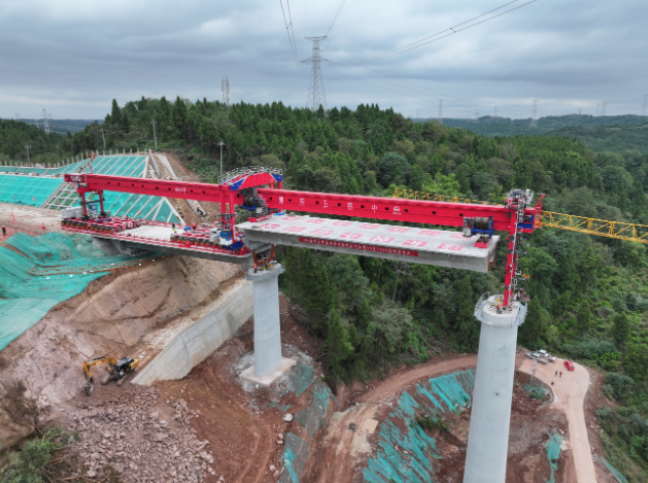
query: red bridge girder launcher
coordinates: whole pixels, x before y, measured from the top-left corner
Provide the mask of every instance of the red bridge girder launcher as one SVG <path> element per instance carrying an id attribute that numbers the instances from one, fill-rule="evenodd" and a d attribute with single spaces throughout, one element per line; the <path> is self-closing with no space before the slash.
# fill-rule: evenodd
<path id="1" fill-rule="evenodd" d="M 384 220 L 461 228 L 465 237 L 478 236 L 475 246 L 485 248 L 494 231 L 507 231 L 508 250 L 503 307 L 511 308 L 519 275 L 518 262 L 522 246 L 521 234 L 530 233 L 540 226 L 540 217 L 542 210 L 542 197 L 532 206 L 532 192 L 517 189 L 511 190 L 505 200 L 505 205 L 489 205 L 441 202 L 287 190 L 282 189 L 282 171 L 270 168 L 250 168 L 235 171 L 222 176 L 220 184 L 213 184 L 168 180 L 134 178 L 93 174 L 65 174 L 65 181 L 74 187 L 80 196 L 80 207 L 64 210 L 62 225 L 65 230 L 92 234 L 100 232 L 105 237 L 149 223 L 145 220 L 110 216 L 105 210 L 103 192 L 110 191 L 219 203 L 221 207 L 220 221 L 213 227 L 203 227 L 180 238 L 171 236 L 169 243 L 226 253 L 233 256 L 250 256 L 243 234 L 237 230 L 235 216 L 236 205 L 251 212 L 249 222 L 260 222 L 274 216 L 281 216 L 287 211 Z M 85 196 L 94 192 L 98 198 L 89 202 Z"/>

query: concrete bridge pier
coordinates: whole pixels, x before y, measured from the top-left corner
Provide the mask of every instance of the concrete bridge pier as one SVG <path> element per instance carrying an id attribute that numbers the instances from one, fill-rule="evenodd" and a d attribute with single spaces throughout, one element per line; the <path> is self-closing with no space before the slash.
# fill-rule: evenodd
<path id="1" fill-rule="evenodd" d="M 482 298 L 475 308 L 475 317 L 482 322 L 480 338 L 466 459 L 463 483 L 505 483 L 515 364 L 517 333 L 518 327 L 524 320 L 528 307 L 514 301 L 511 310 L 501 310 L 499 314 L 497 306 L 503 295 L 497 295 L 486 299 Z"/>
<path id="2" fill-rule="evenodd" d="M 278 277 L 285 271 L 281 264 L 276 264 L 266 270 L 259 270 L 255 273 L 254 269 L 250 268 L 245 276 L 253 285 L 254 321 L 254 365 L 241 373 L 243 378 L 262 385 L 269 385 L 297 362 L 293 360 L 282 357 L 281 350 L 280 317 L 279 304 Z"/>

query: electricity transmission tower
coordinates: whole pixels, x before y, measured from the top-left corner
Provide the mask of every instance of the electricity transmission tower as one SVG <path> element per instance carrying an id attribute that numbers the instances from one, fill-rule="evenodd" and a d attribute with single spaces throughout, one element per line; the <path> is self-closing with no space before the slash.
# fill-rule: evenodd
<path id="1" fill-rule="evenodd" d="M 222 90 L 222 94 L 223 102 L 228 108 L 230 107 L 229 92 L 230 94 L 229 80 L 227 76 L 223 76 L 221 86 Z"/>
<path id="2" fill-rule="evenodd" d="M 43 109 L 43 122 L 44 130 L 46 134 L 50 134 L 50 129 L 48 116 L 46 110 L 47 109 Z"/>
<path id="3" fill-rule="evenodd" d="M 306 37 L 306 39 L 313 42 L 312 53 L 311 57 L 308 58 L 301 61 L 301 63 L 308 64 L 312 64 L 308 98 L 307 104 L 314 113 L 321 105 L 326 112 L 327 110 L 326 96 L 322 77 L 321 66 L 321 62 L 328 60 L 321 57 L 320 47 L 320 43 L 326 40 L 327 36 L 322 36 L 318 37 Z"/>
<path id="4" fill-rule="evenodd" d="M 103 143 L 104 151 L 104 156 L 105 154 L 106 147 L 105 134 L 106 130 L 102 128 L 100 131 L 102 134 Z"/>
<path id="5" fill-rule="evenodd" d="M 439 108 L 438 119 L 439 123 L 443 124 L 443 100 L 440 100 L 439 103 Z"/>
<path id="6" fill-rule="evenodd" d="M 156 152 L 158 148 L 157 141 L 156 130 L 155 123 L 156 125 L 156 120 L 152 120 L 151 123 L 153 127 L 154 141 L 155 148 Z M 103 128 L 102 130 L 102 137 L 103 135 Z M 105 147 L 105 140 L 104 142 L 104 149 Z"/>
<path id="7" fill-rule="evenodd" d="M 648 107 L 648 95 L 647 93 L 644 97 L 644 100 L 642 110 L 642 115 L 645 116 L 646 116 L 647 111 Z"/>
<path id="8" fill-rule="evenodd" d="M 533 109 L 532 113 L 532 117 L 530 125 L 532 127 L 537 127 L 537 122 L 536 118 L 537 112 L 537 99 L 534 99 Z"/>
<path id="9" fill-rule="evenodd" d="M 606 116 L 607 101 L 603 101 L 602 106 L 601 112 L 601 116 Z"/>

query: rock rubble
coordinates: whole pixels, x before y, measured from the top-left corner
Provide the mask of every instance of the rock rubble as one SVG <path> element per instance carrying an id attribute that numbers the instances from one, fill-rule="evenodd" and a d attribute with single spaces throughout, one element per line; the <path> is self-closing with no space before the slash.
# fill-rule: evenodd
<path id="1" fill-rule="evenodd" d="M 110 466 L 120 474 L 122 483 L 168 482 L 177 483 L 203 483 L 208 475 L 217 475 L 211 465 L 214 460 L 208 449 L 209 441 L 199 441 L 191 425 L 191 420 L 200 416 L 188 408 L 184 399 L 156 403 L 160 394 L 155 388 L 130 385 L 122 388 L 114 388 L 114 393 L 109 398 L 80 402 L 75 413 L 70 415 L 69 429 L 78 432 L 83 440 L 68 449 L 75 452 L 81 462 L 85 462 L 84 475 L 90 478 L 102 476 L 105 467 Z"/>

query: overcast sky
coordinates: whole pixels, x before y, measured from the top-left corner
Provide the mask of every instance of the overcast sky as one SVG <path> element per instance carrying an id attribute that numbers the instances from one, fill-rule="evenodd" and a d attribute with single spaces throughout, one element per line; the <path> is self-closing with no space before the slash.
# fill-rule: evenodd
<path id="1" fill-rule="evenodd" d="M 644 95 L 648 93 L 648 0 L 539 0 L 509 14 L 400 55 L 360 66 L 355 63 L 393 50 L 453 26 L 502 5 L 507 0 L 347 0 L 323 47 L 322 56 L 331 62 L 321 64 L 328 107 L 372 103 L 393 108 L 409 117 L 437 117 L 441 98 L 444 117 L 474 117 L 476 113 L 514 117 L 531 117 L 533 100 L 538 99 L 538 116 L 579 112 L 597 114 L 597 104 L 607 100 L 607 114 L 641 113 Z M 231 102 L 278 102 L 301 107 L 306 105 L 311 65 L 296 65 L 292 55 L 279 0 L 181 0 L 0 0 L 0 118 L 41 118 L 43 107 L 55 118 L 104 118 L 114 97 L 121 105 L 142 96 L 221 99 L 221 77 L 229 76 Z M 342 0 L 290 0 L 298 59 L 310 57 L 312 44 L 303 37 L 326 35 Z M 512 7 L 530 0 L 517 0 Z"/>

